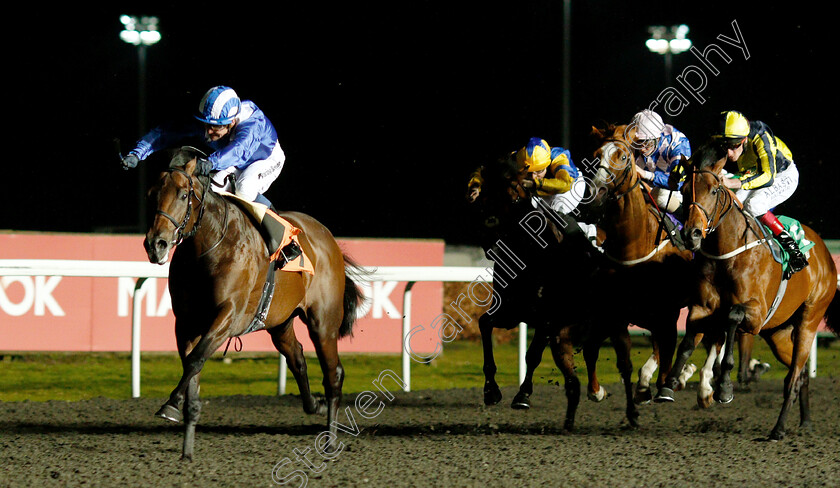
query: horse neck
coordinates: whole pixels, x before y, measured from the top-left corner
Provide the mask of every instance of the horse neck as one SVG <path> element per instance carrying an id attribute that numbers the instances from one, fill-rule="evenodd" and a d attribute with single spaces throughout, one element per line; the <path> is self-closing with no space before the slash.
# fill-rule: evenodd
<path id="1" fill-rule="evenodd" d="M 658 226 L 655 218 L 649 210 L 640 186 L 619 198 L 615 204 L 617 210 L 602 224 L 607 235 L 604 244 L 607 250 L 618 257 L 643 255 L 648 253 L 655 245 Z"/>
<path id="2" fill-rule="evenodd" d="M 729 252 L 750 242 L 753 240 L 761 238 L 758 221 L 747 214 L 737 203 L 733 193 L 732 195 L 731 208 L 723 217 L 714 231 L 709 233 L 704 240 L 707 250 L 721 254 Z"/>
<path id="3" fill-rule="evenodd" d="M 199 254 L 206 253 L 223 240 L 227 233 L 227 228 L 230 224 L 232 209 L 224 207 L 231 206 L 220 196 L 215 193 L 211 188 L 204 194 L 203 211 L 199 202 L 192 228 L 196 230 L 193 236 L 193 244 Z M 227 216 L 224 215 L 228 212 Z"/>

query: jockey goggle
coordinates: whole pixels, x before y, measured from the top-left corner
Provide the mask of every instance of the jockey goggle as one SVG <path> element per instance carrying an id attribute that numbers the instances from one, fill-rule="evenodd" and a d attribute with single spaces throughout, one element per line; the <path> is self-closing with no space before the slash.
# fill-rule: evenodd
<path id="1" fill-rule="evenodd" d="M 230 125 L 219 125 L 209 124 L 205 123 L 204 125 L 205 131 L 210 132 L 217 133 L 222 132 L 228 129 L 229 129 Z"/>
<path id="2" fill-rule="evenodd" d="M 739 138 L 737 139 L 726 139 L 720 142 L 720 148 L 724 150 L 733 150 L 738 148 L 745 143 L 745 138 Z"/>

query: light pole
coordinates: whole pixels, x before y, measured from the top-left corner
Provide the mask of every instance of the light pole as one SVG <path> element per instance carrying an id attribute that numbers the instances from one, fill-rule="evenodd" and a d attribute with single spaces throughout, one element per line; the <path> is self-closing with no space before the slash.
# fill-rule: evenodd
<path id="1" fill-rule="evenodd" d="M 158 29 L 158 18 L 145 16 L 141 17 L 123 15 L 119 18 L 125 29 L 120 32 L 120 39 L 127 43 L 137 46 L 138 50 L 138 133 L 140 137 L 146 133 L 146 48 L 160 41 L 161 35 Z M 144 165 L 138 165 L 138 188 L 137 195 L 138 201 L 137 230 L 142 233 L 145 229 L 146 209 L 145 187 L 146 181 L 146 170 Z"/>
<path id="2" fill-rule="evenodd" d="M 668 27 L 664 26 L 651 26 L 647 29 L 651 36 L 645 43 L 650 52 L 654 52 L 665 56 L 665 68 L 666 84 L 670 82 L 672 69 L 672 56 L 686 51 L 691 48 L 692 43 L 686 36 L 689 30 L 688 25 L 682 24 Z"/>

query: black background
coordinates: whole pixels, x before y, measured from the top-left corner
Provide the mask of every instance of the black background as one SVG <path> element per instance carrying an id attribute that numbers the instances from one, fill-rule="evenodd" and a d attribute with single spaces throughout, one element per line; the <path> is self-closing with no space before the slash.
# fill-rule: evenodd
<path id="1" fill-rule="evenodd" d="M 139 136 L 137 47 L 121 42 L 119 14 L 159 16 L 162 41 L 147 49 L 147 129 L 165 120 L 192 115 L 202 94 L 212 85 L 227 84 L 262 108 L 277 128 L 287 159 L 283 172 L 267 194 L 278 208 L 310 212 L 340 237 L 442 238 L 452 243 L 473 243 L 465 231 L 463 195 L 467 176 L 476 166 L 522 146 L 533 135 L 561 146 L 563 10 L 561 1 L 527 1 L 496 8 L 488 4 L 423 1 L 380 4 L 366 2 L 296 6 L 248 7 L 206 5 L 104 8 L 28 13 L 8 20 L 6 61 L 14 68 L 7 78 L 2 164 L 5 178 L 0 229 L 79 232 L 130 231 L 137 226 L 139 171 L 121 171 L 113 142 L 116 137 L 126 152 Z M 836 49 L 826 11 L 801 2 L 791 6 L 705 2 L 692 8 L 634 2 L 586 1 L 572 5 L 570 149 L 576 163 L 593 156 L 589 127 L 598 121 L 626 122 L 670 86 L 680 91 L 690 102 L 678 117 L 663 116 L 699 146 L 710 133 L 716 114 L 725 109 L 739 109 L 752 119 L 765 121 L 791 148 L 801 173 L 799 191 L 777 211 L 801 220 L 828 238 L 840 238 L 837 207 L 838 162 L 833 161 Z M 728 64 L 718 60 L 719 76 L 707 74 L 702 104 L 675 80 L 685 68 L 700 62 L 689 52 L 675 56 L 672 77 L 666 78 L 663 57 L 646 50 L 647 26 L 681 24 L 690 25 L 689 37 L 699 50 L 718 43 L 733 60 Z M 751 57 L 717 39 L 719 35 L 734 37 L 733 20 L 738 25 Z M 151 180 L 166 161 L 153 157 L 145 162 Z"/>

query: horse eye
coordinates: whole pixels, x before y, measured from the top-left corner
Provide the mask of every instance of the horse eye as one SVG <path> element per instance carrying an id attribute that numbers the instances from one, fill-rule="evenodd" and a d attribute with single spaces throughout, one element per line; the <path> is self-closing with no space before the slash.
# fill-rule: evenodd
<path id="1" fill-rule="evenodd" d="M 187 192 L 183 192 L 180 196 L 181 201 L 182 200 L 186 200 L 188 198 L 188 194 Z"/>

